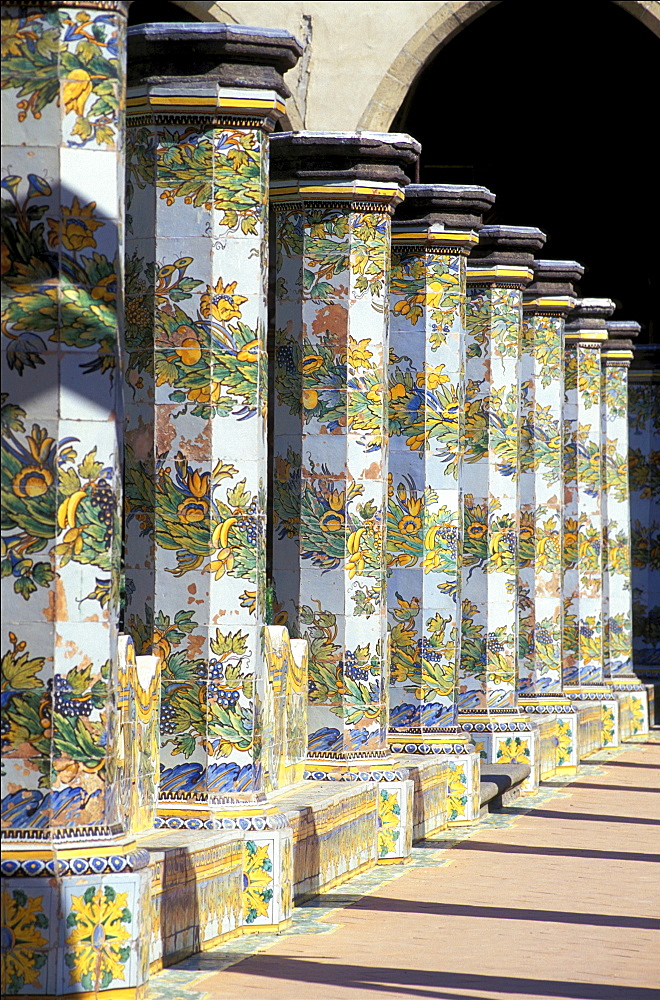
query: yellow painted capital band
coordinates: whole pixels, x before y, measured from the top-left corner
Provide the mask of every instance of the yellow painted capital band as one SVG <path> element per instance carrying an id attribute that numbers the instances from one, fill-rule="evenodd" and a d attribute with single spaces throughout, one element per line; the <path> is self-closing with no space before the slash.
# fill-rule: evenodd
<path id="1" fill-rule="evenodd" d="M 557 297 L 541 297 L 533 299 L 526 299 L 523 304 L 524 311 L 530 310 L 549 311 L 569 311 L 575 307 L 575 299 L 568 296 L 559 296 Z"/>
<path id="2" fill-rule="evenodd" d="M 471 284 L 482 284 L 515 283 L 528 284 L 533 278 L 533 272 L 529 267 L 510 265 L 504 265 L 480 266 L 476 264 L 468 266 L 467 281 Z"/>
<path id="3" fill-rule="evenodd" d="M 270 186 L 270 199 L 273 204 L 301 201 L 342 201 L 361 200 L 392 204 L 401 202 L 404 197 L 404 190 L 395 182 L 386 182 L 380 183 L 357 179 L 353 181 L 330 181 L 322 182 L 289 180 L 273 181 Z"/>
<path id="4" fill-rule="evenodd" d="M 619 361 L 623 360 L 632 361 L 634 357 L 633 351 L 623 350 L 618 351 L 607 351 L 603 356 L 603 361 L 608 361 L 612 360 Z"/>
<path id="5" fill-rule="evenodd" d="M 396 245 L 414 244 L 425 243 L 433 247 L 458 246 L 470 249 L 478 243 L 479 239 L 478 235 L 474 230 L 462 231 L 445 230 L 436 232 L 418 227 L 414 229 L 402 229 L 398 227 L 392 232 L 392 243 Z"/>
<path id="6" fill-rule="evenodd" d="M 285 110 L 284 102 L 278 95 L 258 94 L 245 96 L 246 92 L 239 94 L 199 95 L 146 92 L 141 94 L 127 97 L 126 108 L 128 116 L 158 113 L 169 113 L 184 111 L 204 114 L 233 115 L 265 118 L 274 114 L 281 117 Z"/>
<path id="7" fill-rule="evenodd" d="M 608 335 L 606 330 L 594 330 L 592 331 L 582 331 L 577 333 L 567 332 L 565 334 L 565 338 L 566 342 L 574 343 L 581 342 L 600 342 L 608 339 Z"/>

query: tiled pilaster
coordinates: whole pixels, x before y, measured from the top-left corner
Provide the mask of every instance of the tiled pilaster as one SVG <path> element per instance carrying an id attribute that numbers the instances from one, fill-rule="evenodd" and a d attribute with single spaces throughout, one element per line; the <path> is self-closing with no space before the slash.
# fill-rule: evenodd
<path id="1" fill-rule="evenodd" d="M 561 660 L 563 608 L 562 604 L 563 466 L 563 417 L 564 322 L 575 301 L 572 283 L 580 278 L 584 270 L 577 262 L 566 261 L 534 261 L 534 282 L 524 293 L 520 386 L 521 426 L 519 495 L 520 507 L 518 597 L 519 705 L 528 713 L 543 723 L 541 738 L 541 775 L 552 773 L 556 767 L 575 767 L 577 763 L 577 718 L 570 702 L 562 693 Z"/>
<path id="2" fill-rule="evenodd" d="M 517 619 L 520 448 L 521 432 L 520 395 L 520 366 L 522 327 L 522 292 L 532 279 L 534 253 L 541 248 L 546 237 L 534 228 L 488 226 L 480 231 L 480 241 L 469 262 L 467 280 L 465 392 L 465 431 L 461 488 L 463 493 L 462 631 L 459 679 L 459 721 L 481 748 L 482 756 L 489 761 L 531 763 L 533 784 L 538 778 L 538 734 L 535 726 L 517 713 L 518 643 Z"/>
<path id="3" fill-rule="evenodd" d="M 402 169 L 415 161 L 419 146 L 407 136 L 371 134 L 330 134 L 302 132 L 273 136 L 271 200 L 275 210 L 275 386 L 273 503 L 274 507 L 273 571 L 278 611 L 310 644 L 308 730 L 311 777 L 325 761 L 338 763 L 387 756 L 387 663 L 385 533 L 387 510 L 387 328 L 388 324 L 391 214 L 408 179 Z"/>

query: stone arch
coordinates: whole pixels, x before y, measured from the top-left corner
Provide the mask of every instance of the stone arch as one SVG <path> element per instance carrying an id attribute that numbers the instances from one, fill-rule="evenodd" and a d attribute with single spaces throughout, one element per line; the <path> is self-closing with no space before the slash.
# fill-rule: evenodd
<path id="1" fill-rule="evenodd" d="M 204 2 L 204 0 L 174 0 L 175 4 L 183 9 L 188 13 L 195 16 L 199 21 L 212 22 L 236 23 L 236 19 L 227 11 L 223 9 L 222 5 L 214 2 Z"/>
<path id="2" fill-rule="evenodd" d="M 502 0 L 451 0 L 441 7 L 405 44 L 377 87 L 357 126 L 363 130 L 388 131 L 405 98 L 420 73 L 443 47 L 468 25 L 492 7 L 499 4 Z M 611 0 L 638 19 L 656 35 L 660 38 L 660 4 L 655 0 Z"/>

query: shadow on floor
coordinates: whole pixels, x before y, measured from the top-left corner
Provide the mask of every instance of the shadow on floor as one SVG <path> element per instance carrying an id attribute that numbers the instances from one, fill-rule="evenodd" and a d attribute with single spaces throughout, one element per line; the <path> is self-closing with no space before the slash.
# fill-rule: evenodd
<path id="1" fill-rule="evenodd" d="M 608 824 L 619 823 L 642 825 L 660 826 L 660 820 L 656 819 L 638 817 L 607 815 L 596 812 L 592 813 L 552 810 L 536 808 L 519 808 L 512 806 L 505 806 L 497 810 L 497 815 L 524 815 L 531 818 L 552 819 L 587 820 L 608 823 Z"/>
<path id="2" fill-rule="evenodd" d="M 371 894 L 356 900 L 347 895 L 338 893 L 316 900 L 316 908 L 333 909 L 344 906 L 353 910 L 374 910 L 386 912 L 419 913 L 435 916 L 453 916 L 502 920 L 524 920 L 548 923 L 555 922 L 582 925 L 604 926 L 650 930 L 660 930 L 660 919 L 634 916 L 533 909 L 448 903 L 392 898 Z"/>
<path id="3" fill-rule="evenodd" d="M 599 761 L 594 766 L 599 767 L 630 767 L 657 770 L 657 764 L 648 764 L 629 761 L 623 761 L 617 758 L 616 759 Z"/>
<path id="4" fill-rule="evenodd" d="M 648 792 L 658 794 L 658 789 L 649 787 L 599 783 L 595 782 L 588 782 L 572 781 L 569 786 L 564 782 L 543 781 L 541 788 L 556 788 L 565 789 L 570 786 L 570 789 L 579 788 L 608 790 L 626 792 Z"/>
<path id="5" fill-rule="evenodd" d="M 228 969 L 227 973 L 240 973 L 307 984 L 320 984 L 339 987 L 345 992 L 342 996 L 350 997 L 359 990 L 400 994 L 404 997 L 420 997 L 429 1000 L 453 1000 L 465 995 L 447 992 L 452 989 L 463 989 L 471 991 L 496 991 L 516 995 L 537 995 L 578 1000 L 657 1000 L 657 991 L 641 987 L 546 980 L 535 980 L 502 976 L 390 968 L 379 968 L 354 965 L 332 965 L 314 961 L 262 953 L 254 959 L 248 959 Z"/>
<path id="6" fill-rule="evenodd" d="M 506 844 L 490 842 L 464 841 L 453 845 L 452 850 L 468 850 L 490 851 L 496 853 L 532 854 L 544 856 L 590 858 L 607 861 L 615 860 L 628 861 L 640 861 L 656 863 L 660 862 L 660 855 L 629 852 L 610 851 L 590 849 L 573 849 Z M 445 842 L 428 840 L 416 846 L 434 849 L 446 846 Z"/>

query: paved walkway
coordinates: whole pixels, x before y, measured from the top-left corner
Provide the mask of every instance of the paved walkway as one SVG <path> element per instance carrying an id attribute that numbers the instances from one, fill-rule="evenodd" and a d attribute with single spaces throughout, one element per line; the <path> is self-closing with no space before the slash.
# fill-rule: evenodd
<path id="1" fill-rule="evenodd" d="M 553 779 L 532 799 L 521 799 L 467 833 L 451 831 L 414 849 L 413 864 L 397 870 L 379 868 L 296 911 L 296 926 L 285 935 L 262 940 L 243 938 L 217 953 L 197 956 L 154 979 L 150 999 L 225 1000 L 454 1000 L 461 998 L 528 1000 L 660 1000 L 660 881 L 658 874 L 660 831 L 660 738 L 657 731 L 651 737 L 590 759 L 571 784 Z M 266 949 L 239 960 L 255 948 Z"/>

